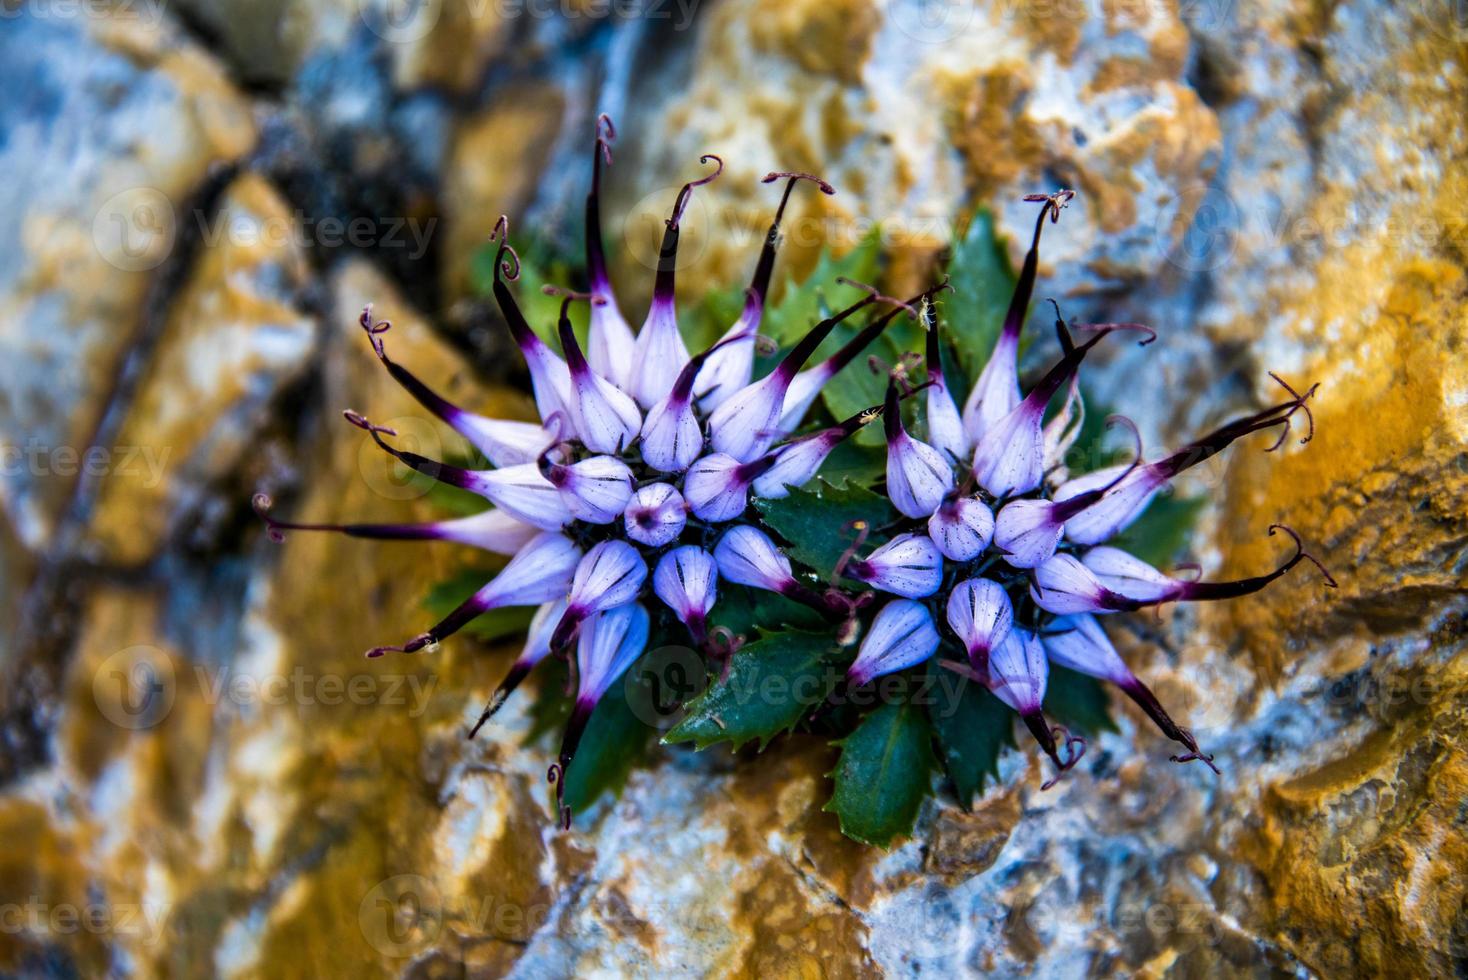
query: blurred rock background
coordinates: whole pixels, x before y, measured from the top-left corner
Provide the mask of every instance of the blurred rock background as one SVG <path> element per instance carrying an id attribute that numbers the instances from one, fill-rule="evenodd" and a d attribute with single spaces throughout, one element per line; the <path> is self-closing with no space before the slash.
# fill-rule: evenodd
<path id="1" fill-rule="evenodd" d="M 1468 661 L 1468 368 L 1464 306 L 1468 22 L 1449 0 L 1236 3 L 1230 0 L 174 0 L 0 3 L 0 696 L 0 971 L 54 976 L 920 975 L 1464 975 L 1468 970 Z M 268 543 L 247 503 L 262 488 L 302 520 L 427 516 L 422 485 L 401 480 L 337 413 L 351 406 L 398 427 L 430 456 L 454 446 L 378 369 L 354 322 L 366 301 L 393 320 L 401 359 L 468 402 L 509 413 L 527 410 L 519 364 L 474 282 L 472 256 L 502 211 L 521 240 L 576 254 L 592 121 L 599 110 L 618 120 L 607 229 L 633 320 L 648 292 L 657 221 L 704 151 L 723 155 L 729 169 L 694 199 L 679 286 L 690 297 L 746 278 L 774 199 L 756 178 L 773 169 L 817 171 L 841 192 L 797 199 L 781 269 L 801 273 L 880 222 L 893 286 L 923 282 L 969 214 L 989 205 L 1018 260 L 1032 191 L 1074 186 L 1081 194 L 1047 241 L 1041 288 L 1082 318 L 1143 320 L 1160 328 L 1158 344 L 1099 362 L 1090 379 L 1159 446 L 1273 395 L 1264 372 L 1320 384 L 1315 442 L 1266 456 L 1250 443 L 1192 482 L 1213 499 L 1192 549 L 1212 574 L 1252 574 L 1278 554 L 1266 525 L 1285 519 L 1313 543 L 1342 584 L 1328 595 L 1304 575 L 1250 600 L 1145 619 L 1125 654 L 1219 758 L 1224 775 L 1166 763 L 1167 747 L 1127 704 L 1074 776 L 1043 795 L 1035 753 L 1015 751 L 972 813 L 940 794 L 909 841 L 884 854 L 841 838 L 823 804 L 833 754 L 815 739 L 787 738 L 756 759 L 664 749 L 567 834 L 548 822 L 544 744 L 520 747 L 533 722 L 522 703 L 507 707 L 495 737 L 468 744 L 461 733 L 509 661 L 506 653 L 463 638 L 432 657 L 364 662 L 362 649 L 418 631 L 425 585 L 466 562 L 452 550 L 303 535 Z"/>

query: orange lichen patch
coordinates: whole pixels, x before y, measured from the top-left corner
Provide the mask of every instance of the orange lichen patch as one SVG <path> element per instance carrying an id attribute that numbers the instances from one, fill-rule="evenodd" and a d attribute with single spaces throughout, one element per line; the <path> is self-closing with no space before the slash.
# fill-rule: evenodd
<path id="1" fill-rule="evenodd" d="M 1090 7 L 1082 0 L 1018 0 L 1013 3 L 1000 4 L 998 16 L 1005 22 L 1011 22 L 1038 47 L 1053 52 L 1063 65 L 1069 65 L 1076 57 L 1086 23 L 1091 18 Z"/>
<path id="2" fill-rule="evenodd" d="M 444 198 L 447 232 L 443 253 L 448 259 L 444 274 L 444 288 L 449 298 L 459 298 L 472 292 L 470 262 L 500 213 L 510 214 L 513 239 L 521 241 L 526 229 L 516 230 L 515 216 L 523 211 L 539 181 L 554 143 L 546 135 L 559 131 L 565 98 L 560 90 L 548 84 L 526 85 L 503 93 L 484 113 L 466 119 L 456 132 L 445 169 Z"/>
<path id="3" fill-rule="evenodd" d="M 754 49 L 765 54 L 777 54 L 798 64 L 806 71 L 832 76 L 849 85 L 860 80 L 861 69 L 870 55 L 872 39 L 881 23 L 881 14 L 872 0 L 837 0 L 833 2 L 818 0 L 800 0 L 792 3 L 785 0 L 759 0 L 747 14 Z"/>
<path id="4" fill-rule="evenodd" d="M 1411 714 L 1375 732 L 1314 770 L 1279 783 L 1266 790 L 1261 815 L 1242 842 L 1244 856 L 1258 866 L 1271 881 L 1269 924 L 1304 963 L 1322 975 L 1443 975 L 1452 971 L 1452 949 L 1429 938 L 1456 934 L 1468 892 L 1461 870 L 1468 861 L 1468 841 L 1461 832 L 1462 801 L 1468 793 L 1468 757 L 1461 748 L 1468 728 L 1462 708 L 1466 693 L 1461 651 L 1437 701 L 1412 708 Z"/>
<path id="5" fill-rule="evenodd" d="M 965 160 L 970 188 L 976 199 L 987 199 L 997 187 L 1013 180 L 1041 163 L 1047 156 L 1047 142 L 1035 124 L 1018 111 L 1031 89 L 1027 66 L 1018 62 L 1010 62 L 965 75 L 938 73 L 935 78 L 935 87 L 952 143 Z"/>
<path id="6" fill-rule="evenodd" d="M 1225 514 L 1227 573 L 1255 574 L 1286 554 L 1281 543 L 1262 534 L 1268 524 L 1284 520 L 1305 536 L 1341 583 L 1339 591 L 1326 593 L 1308 568 L 1265 594 L 1208 612 L 1228 630 L 1242 631 L 1264 675 L 1273 677 L 1284 664 L 1286 645 L 1375 623 L 1384 629 L 1421 622 L 1442 599 L 1465 587 L 1465 577 L 1452 558 L 1460 550 L 1468 503 L 1468 477 L 1456 462 L 1466 449 L 1461 417 L 1468 376 L 1461 356 L 1468 328 L 1463 302 L 1468 286 L 1460 266 L 1410 258 L 1387 270 L 1358 267 L 1349 259 L 1374 260 L 1375 253 L 1363 248 L 1323 268 L 1320 285 L 1303 305 L 1316 329 L 1342 332 L 1327 359 L 1296 374 L 1294 381 L 1322 383 L 1315 401 L 1316 437 L 1308 447 L 1293 446 L 1273 455 L 1247 451 L 1236 454 L 1229 472 Z"/>
<path id="7" fill-rule="evenodd" d="M 21 973 L 23 957 L 42 957 L 46 946 L 54 943 L 68 947 L 79 965 L 99 974 L 106 971 L 105 936 L 85 927 L 83 916 L 93 908 L 77 842 L 57 831 L 46 809 L 31 801 L 4 797 L 0 802 L 0 837 L 6 844 L 0 851 L 0 894 L 6 919 L 0 931 L 0 968 Z M 101 910 L 109 915 L 116 911 L 103 904 Z"/>
<path id="8" fill-rule="evenodd" d="M 798 872 L 786 863 L 766 859 L 752 871 L 753 882 L 740 895 L 733 925 L 745 941 L 738 960 L 729 976 L 757 978 L 773 977 L 830 980 L 871 976 L 878 969 L 865 950 L 866 927 L 850 909 L 831 899 L 813 898 Z"/>

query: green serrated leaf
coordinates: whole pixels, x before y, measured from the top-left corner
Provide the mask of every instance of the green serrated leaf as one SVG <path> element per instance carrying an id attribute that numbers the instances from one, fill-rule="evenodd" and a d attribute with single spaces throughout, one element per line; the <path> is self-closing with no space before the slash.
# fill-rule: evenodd
<path id="1" fill-rule="evenodd" d="M 793 728 L 808 711 L 823 703 L 842 675 L 836 667 L 853 656 L 835 645 L 828 633 L 775 632 L 740 649 L 732 658 L 726 675 L 687 705 L 687 716 L 664 736 L 664 743 L 692 742 L 699 750 L 724 741 L 736 748 L 757 738 L 761 750 L 776 736 Z"/>
<path id="2" fill-rule="evenodd" d="M 852 540 L 851 533 L 845 529 L 854 520 L 865 520 L 871 530 L 868 542 L 879 544 L 886 538 L 877 530 L 897 520 L 899 515 L 886 498 L 862 487 L 849 484 L 840 489 L 820 480 L 814 491 L 793 487 L 788 497 L 777 499 L 759 499 L 755 503 L 766 523 L 790 543 L 785 552 L 793 559 L 823 575 L 831 572 Z"/>
<path id="3" fill-rule="evenodd" d="M 813 270 L 800 284 L 789 278 L 779 302 L 766 308 L 760 331 L 770 337 L 781 347 L 792 346 L 823 317 L 822 304 L 828 309 L 839 309 L 862 297 L 861 291 L 836 283 L 838 276 L 869 284 L 875 278 L 881 258 L 881 241 L 879 230 L 875 225 L 850 251 L 835 257 L 827 247 L 823 249 Z M 840 344 L 829 337 L 812 359 L 812 363 L 833 353 Z"/>
<path id="4" fill-rule="evenodd" d="M 931 729 L 926 715 L 915 705 L 905 702 L 884 704 L 867 714 L 852 734 L 834 743 L 841 748 L 840 760 L 831 775 L 835 784 L 833 796 L 823 809 L 837 814 L 843 834 L 858 841 L 886 849 L 894 838 L 910 834 L 921 804 L 930 789 L 930 774 L 935 764 L 931 743 Z"/>
<path id="5" fill-rule="evenodd" d="M 466 599 L 498 574 L 498 569 L 477 568 L 462 570 L 450 578 L 434 584 L 424 598 L 422 604 L 426 611 L 437 620 L 446 616 Z M 487 642 L 523 634 L 534 614 L 534 607 L 505 607 L 484 613 L 467 624 L 461 631 Z"/>
<path id="6" fill-rule="evenodd" d="M 753 637 L 757 633 L 772 633 L 787 629 L 804 630 L 819 630 L 823 624 L 822 617 L 813 610 L 784 596 L 765 590 L 752 589 L 725 582 L 720 582 L 718 600 L 710 614 L 708 622 L 709 629 L 726 628 L 735 636 Z"/>
<path id="7" fill-rule="evenodd" d="M 635 715 L 625 699 L 624 685 L 617 683 L 612 685 L 595 707 L 565 778 L 564 801 L 574 812 L 582 812 L 604 794 L 619 795 L 631 772 L 645 755 L 653 729 Z"/>
<path id="8" fill-rule="evenodd" d="M 824 481 L 834 487 L 843 488 L 849 485 L 869 486 L 885 475 L 887 457 L 885 448 L 865 445 L 849 439 L 837 445 L 827 458 L 820 470 L 819 480 Z M 806 488 L 813 486 L 817 481 L 813 481 Z"/>
<path id="9" fill-rule="evenodd" d="M 1182 497 L 1172 492 L 1156 496 L 1138 518 L 1119 535 L 1107 543 L 1127 551 L 1154 565 L 1164 566 L 1172 563 L 1185 548 L 1207 500 L 1201 497 Z"/>
<path id="10" fill-rule="evenodd" d="M 965 808 L 971 807 L 974 796 L 982 793 L 986 780 L 998 778 L 998 761 L 1003 749 L 1014 746 L 1014 713 L 981 685 L 940 666 L 938 659 L 929 660 L 929 670 L 933 678 L 928 713 L 936 734 L 945 770 L 953 783 L 957 797 Z"/>
<path id="11" fill-rule="evenodd" d="M 1107 694 L 1101 682 L 1094 678 L 1051 664 L 1043 708 L 1051 719 L 1085 734 L 1093 736 L 1106 731 L 1114 732 L 1118 730 L 1110 715 Z"/>
<path id="12" fill-rule="evenodd" d="M 1010 265 L 1006 251 L 996 235 L 992 213 L 983 209 L 974 216 L 963 239 L 955 245 L 947 270 L 954 290 L 941 300 L 943 320 L 955 344 L 961 366 L 969 380 L 976 378 L 989 358 L 998 335 L 1014 289 L 1016 276 Z"/>

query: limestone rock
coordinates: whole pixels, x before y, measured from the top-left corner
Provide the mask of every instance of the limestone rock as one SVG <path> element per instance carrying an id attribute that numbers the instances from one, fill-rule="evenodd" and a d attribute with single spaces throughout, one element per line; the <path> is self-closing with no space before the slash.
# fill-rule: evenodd
<path id="1" fill-rule="evenodd" d="M 246 174 L 228 189 L 208 223 L 210 242 L 202 249 L 189 281 L 173 300 L 168 323 L 117 440 L 135 458 L 120 458 L 104 477 L 92 526 L 93 540 L 107 561 L 124 565 L 140 565 L 159 549 L 168 530 L 197 509 L 207 486 L 237 469 L 264 427 L 273 400 L 309 367 L 317 326 L 301 309 L 298 295 L 308 279 L 305 232 L 279 193 L 258 177 Z"/>

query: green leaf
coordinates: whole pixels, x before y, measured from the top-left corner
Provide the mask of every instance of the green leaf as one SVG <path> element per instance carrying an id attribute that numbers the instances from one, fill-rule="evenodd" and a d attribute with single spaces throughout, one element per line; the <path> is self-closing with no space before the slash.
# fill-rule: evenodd
<path id="1" fill-rule="evenodd" d="M 957 797 L 965 808 L 971 807 L 974 795 L 982 793 L 986 780 L 998 778 L 998 760 L 1004 748 L 1014 746 L 1014 713 L 981 685 L 940 666 L 938 659 L 929 660 L 929 671 L 933 678 L 928 713 L 937 737 L 944 766 L 954 785 Z"/>
<path id="2" fill-rule="evenodd" d="M 1118 731 L 1110 716 L 1108 697 L 1100 681 L 1085 675 L 1051 664 L 1043 708 L 1052 719 L 1088 735 L 1095 735 L 1105 731 Z"/>
<path id="3" fill-rule="evenodd" d="M 853 655 L 835 646 L 828 633 L 777 632 L 738 650 L 731 659 L 728 674 L 688 704 L 686 717 L 663 737 L 665 743 L 693 742 L 698 749 L 726 741 L 735 749 L 756 738 L 762 750 L 775 735 L 791 730 L 807 712 L 823 703 L 842 675 L 838 667 Z"/>
<path id="4" fill-rule="evenodd" d="M 437 620 L 443 618 L 498 574 L 498 569 L 467 569 L 433 585 L 423 600 L 424 609 Z M 483 641 L 492 641 L 523 634 L 528 627 L 535 611 L 533 607 L 506 607 L 485 612 L 465 626 L 462 631 Z"/>
<path id="5" fill-rule="evenodd" d="M 833 743 L 841 748 L 840 760 L 831 774 L 836 788 L 825 810 L 837 814 L 843 834 L 858 841 L 886 849 L 894 838 L 910 834 L 921 804 L 930 787 L 929 775 L 935 764 L 928 718 L 918 707 L 904 702 L 883 704 L 868 714 L 848 737 Z"/>
<path id="6" fill-rule="evenodd" d="M 875 355 L 890 365 L 895 364 L 901 354 L 888 336 L 888 332 L 877 338 L 869 345 L 864 354 L 857 357 L 823 387 L 821 395 L 824 404 L 835 420 L 842 420 L 861 411 L 883 403 L 887 384 L 887 375 L 874 373 L 869 367 L 868 358 Z M 863 427 L 848 440 L 864 446 L 886 445 L 882 423 L 878 420 Z M 864 324 L 853 326 L 841 324 L 831 333 L 842 345 L 853 338 Z"/>
<path id="7" fill-rule="evenodd" d="M 982 210 L 973 217 L 964 237 L 954 248 L 947 270 L 953 289 L 941 302 L 944 322 L 958 352 L 960 362 L 968 378 L 975 380 L 987 361 L 997 338 L 1015 286 L 1016 276 L 1009 263 L 1006 250 L 996 236 L 992 213 Z"/>
<path id="8" fill-rule="evenodd" d="M 1138 518 L 1119 535 L 1107 543 L 1127 551 L 1154 565 L 1164 566 L 1174 561 L 1185 548 L 1207 498 L 1180 496 L 1174 492 L 1156 496 Z"/>
<path id="9" fill-rule="evenodd" d="M 867 540 L 878 544 L 886 538 L 875 530 L 898 520 L 899 516 L 887 499 L 867 489 L 853 485 L 837 488 L 820 481 L 814 491 L 793 487 L 788 497 L 777 499 L 758 499 L 756 505 L 766 523 L 790 543 L 786 551 L 791 558 L 824 575 L 831 572 L 854 538 L 846 526 L 856 520 L 865 520 L 872 531 Z"/>
<path id="10" fill-rule="evenodd" d="M 818 479 L 836 488 L 843 488 L 849 485 L 870 486 L 885 475 L 887 456 L 884 447 L 868 446 L 849 439 L 837 445 L 821 467 Z M 813 480 L 806 486 L 813 487 L 817 481 Z M 880 432 L 880 425 L 875 423 L 868 428 L 875 426 Z"/>
<path id="11" fill-rule="evenodd" d="M 619 795 L 631 772 L 644 756 L 653 729 L 637 717 L 626 702 L 623 683 L 614 683 L 598 703 L 592 714 L 566 776 L 564 802 L 575 812 L 582 812 L 604 794 Z"/>
<path id="12" fill-rule="evenodd" d="M 752 589 L 726 582 L 720 582 L 718 600 L 710 614 L 708 624 L 710 629 L 725 627 L 735 636 L 753 637 L 757 629 L 761 633 L 771 633 L 786 629 L 807 630 L 819 630 L 823 624 L 823 618 L 812 609 L 777 593 L 758 589 Z"/>
<path id="13" fill-rule="evenodd" d="M 840 256 L 833 256 L 828 247 L 823 249 L 813 270 L 800 284 L 788 277 L 780 301 L 767 307 L 762 321 L 761 332 L 770 337 L 781 347 L 792 346 L 823 317 L 822 304 L 833 311 L 853 303 L 864 294 L 859 290 L 836 283 L 837 276 L 869 283 L 876 277 L 881 255 L 880 231 L 875 225 L 852 249 Z M 812 358 L 813 363 L 835 351 L 840 344 L 829 337 Z"/>

